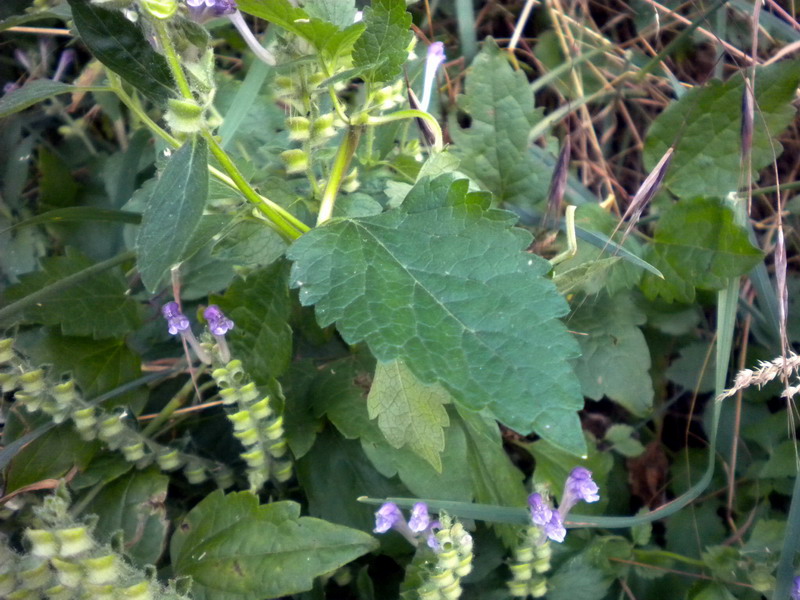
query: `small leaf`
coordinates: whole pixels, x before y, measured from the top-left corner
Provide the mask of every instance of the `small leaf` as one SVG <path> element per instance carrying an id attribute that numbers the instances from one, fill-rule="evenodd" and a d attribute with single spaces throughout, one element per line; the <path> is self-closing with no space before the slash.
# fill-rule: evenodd
<path id="1" fill-rule="evenodd" d="M 628 458 L 633 458 L 642 454 L 646 450 L 637 438 L 633 437 L 634 430 L 631 426 L 622 424 L 614 424 L 606 432 L 604 440 L 612 444 L 612 449 L 624 456 Z"/>
<path id="2" fill-rule="evenodd" d="M 142 216 L 142 221 L 137 238 L 138 264 L 143 283 L 149 291 L 156 292 L 171 267 L 180 262 L 201 219 L 208 193 L 208 162 L 206 141 L 193 137 L 171 156 L 148 200 Z"/>
<path id="3" fill-rule="evenodd" d="M 644 151 L 645 165 L 650 171 L 671 145 L 676 144 L 675 155 L 664 183 L 678 197 L 689 197 L 701 195 L 723 197 L 747 181 L 740 163 L 740 145 L 741 101 L 743 94 L 743 78 L 737 75 L 724 83 L 714 81 L 705 86 L 692 89 L 658 116 L 648 132 Z M 800 60 L 780 62 L 757 70 L 755 86 L 756 117 L 751 159 L 754 181 L 758 181 L 758 172 L 773 161 L 776 152 L 780 154 L 781 146 L 777 138 L 794 117 L 796 111 L 791 105 L 800 77 Z"/>
<path id="4" fill-rule="evenodd" d="M 310 590 L 316 577 L 330 572 L 376 548 L 378 542 L 368 534 L 318 519 L 300 516 L 300 505 L 288 500 L 259 506 L 257 497 L 247 492 L 225 494 L 216 490 L 190 511 L 178 528 L 171 541 L 171 555 L 175 575 L 193 577 L 192 595 L 197 600 L 257 600 L 277 598 Z"/>
<path id="5" fill-rule="evenodd" d="M 134 470 L 102 487 L 86 508 L 87 513 L 97 515 L 98 519 L 96 533 L 100 539 L 110 539 L 119 531 L 123 532 L 126 553 L 139 566 L 156 563 L 164 549 L 168 527 L 165 503 L 169 478 L 153 467 L 144 471 Z"/>
<path id="6" fill-rule="evenodd" d="M 386 439 L 393 447 L 400 448 L 406 445 L 433 466 L 439 473 L 442 469 L 441 453 L 445 446 L 444 429 L 450 424 L 444 405 L 450 402 L 450 396 L 444 388 L 437 384 L 429 385 L 422 384 L 405 365 L 401 360 L 386 363 L 378 362 L 372 386 L 368 398 L 367 405 L 370 419 L 377 418 L 378 424 Z"/>
<path id="7" fill-rule="evenodd" d="M 139 25 L 133 23 L 125 17 L 121 11 L 105 9 L 85 0 L 69 0 L 75 25 L 81 38 L 96 58 L 108 68 L 119 75 L 143 94 L 158 104 L 165 104 L 167 100 L 174 95 L 174 84 L 165 58 L 155 51 L 144 35 Z"/>
<path id="8" fill-rule="evenodd" d="M 280 377 L 288 368 L 292 350 L 292 333 L 288 323 L 291 308 L 287 283 L 287 267 L 285 262 L 278 262 L 243 279 L 238 279 L 229 287 L 224 296 L 213 299 L 236 325 L 228 335 L 234 355 L 243 361 L 247 372 L 260 384 L 266 384 L 270 379 Z"/>
<path id="9" fill-rule="evenodd" d="M 577 338 L 583 354 L 576 362 L 576 372 L 581 382 L 583 394 L 594 400 L 599 400 L 606 396 L 637 416 L 645 416 L 652 405 L 654 390 L 649 371 L 651 364 L 649 348 L 643 334 L 639 328 L 647 320 L 644 312 L 635 305 L 629 293 L 621 292 L 612 297 L 604 293 L 581 301 L 569 321 L 570 328 L 580 333 Z"/>
<path id="10" fill-rule="evenodd" d="M 295 261 L 291 276 L 292 285 L 299 288 L 302 305 L 315 305 L 319 325 L 327 326 L 334 322 L 348 344 L 366 341 L 378 361 L 402 360 L 422 383 L 440 382 L 462 406 L 475 410 L 487 407 L 506 425 L 526 435 L 533 430 L 579 456 L 586 448 L 576 412 L 583 405 L 577 382 L 567 360 L 576 355 L 577 345 L 557 319 L 567 308 L 548 277 L 549 263 L 525 251 L 531 242 L 529 233 L 511 227 L 516 219 L 508 212 L 488 209 L 482 194 L 467 194 L 468 183 L 444 176 L 417 184 L 400 207 L 376 216 L 333 221 L 302 236 L 289 250 L 288 257 Z"/>
<path id="11" fill-rule="evenodd" d="M 127 287 L 123 278 L 117 272 L 104 272 L 71 286 L 57 294 L 24 309 L 23 321 L 61 327 L 62 334 L 70 336 L 90 336 L 97 339 L 121 336 L 135 329 L 139 324 L 138 304 L 126 293 Z M 66 256 L 41 259 L 42 270 L 23 276 L 20 283 L 7 291 L 5 298 L 7 302 L 14 302 L 94 265 L 90 260 L 76 251 L 68 249 Z"/>
<path id="12" fill-rule="evenodd" d="M 593 565 L 587 553 L 585 552 L 572 558 L 558 568 L 548 579 L 548 588 L 547 599 L 552 600 L 601 600 L 605 597 L 613 578 Z"/>
<path id="13" fill-rule="evenodd" d="M 81 90 L 78 87 L 45 79 L 39 79 L 27 83 L 21 87 L 5 94 L 0 100 L 0 118 L 6 117 L 10 115 L 23 110 L 37 103 L 54 96 Z"/>
<path id="14" fill-rule="evenodd" d="M 356 42 L 353 51 L 353 63 L 356 68 L 365 68 L 370 70 L 361 74 L 365 80 L 376 83 L 392 81 L 400 75 L 402 67 L 408 57 L 408 47 L 413 35 L 409 29 L 413 18 L 406 10 L 405 0 L 372 0 L 372 4 L 364 9 L 363 21 L 366 26 L 364 33 Z"/>
<path id="15" fill-rule="evenodd" d="M 497 201 L 527 207 L 546 199 L 552 169 L 535 160 L 528 151 L 528 135 L 535 124 L 541 120 L 541 110 L 535 109 L 533 95 L 529 88 L 529 83 L 524 73 L 513 69 L 494 41 L 488 40 L 468 72 L 465 84 L 465 95 L 459 99 L 459 104 L 472 118 L 470 128 L 464 129 L 454 124 L 449 130 L 455 142 L 454 154 L 461 159 L 460 170 L 493 194 Z"/>
<path id="16" fill-rule="evenodd" d="M 662 215 L 656 228 L 654 243 L 655 253 L 671 268 L 662 270 L 668 282 L 674 274 L 688 285 L 703 289 L 718 290 L 723 288 L 729 278 L 738 277 L 750 271 L 763 257 L 763 253 L 752 245 L 745 230 L 734 222 L 734 213 L 717 198 L 700 198 L 684 199 L 669 207 Z M 644 279 L 649 280 L 653 276 L 647 272 Z M 661 269 L 657 260 L 653 263 Z"/>

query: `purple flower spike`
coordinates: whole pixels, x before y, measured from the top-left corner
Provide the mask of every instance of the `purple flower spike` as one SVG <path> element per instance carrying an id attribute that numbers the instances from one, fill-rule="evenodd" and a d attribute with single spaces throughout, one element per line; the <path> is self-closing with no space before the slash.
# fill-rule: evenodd
<path id="1" fill-rule="evenodd" d="M 791 594 L 791 600 L 800 600 L 800 576 L 795 576 L 793 582 L 793 588 Z"/>
<path id="2" fill-rule="evenodd" d="M 429 528 L 431 523 L 426 503 L 419 502 L 414 505 L 412 511 L 408 524 L 411 531 L 418 533 L 422 532 Z"/>
<path id="3" fill-rule="evenodd" d="M 564 493 L 559 509 L 562 519 L 577 502 L 582 501 L 590 503 L 595 502 L 599 500 L 599 489 L 597 485 L 593 480 L 591 471 L 583 467 L 575 467 L 570 474 L 565 483 Z"/>
<path id="4" fill-rule="evenodd" d="M 165 304 L 162 308 L 162 314 L 167 321 L 168 325 L 168 332 L 173 335 L 189 330 L 190 325 L 188 318 L 180 312 L 178 302 L 172 301 Z"/>
<path id="5" fill-rule="evenodd" d="M 399 522 L 403 521 L 403 517 L 401 512 L 397 505 L 391 502 L 389 502 L 382 505 L 379 510 L 375 513 L 376 519 L 375 533 L 385 533 L 395 526 Z"/>
<path id="6" fill-rule="evenodd" d="M 234 327 L 234 322 L 226 317 L 219 307 L 216 305 L 209 305 L 204 312 L 204 317 L 208 323 L 209 329 L 214 336 L 220 336 L 225 334 Z"/>

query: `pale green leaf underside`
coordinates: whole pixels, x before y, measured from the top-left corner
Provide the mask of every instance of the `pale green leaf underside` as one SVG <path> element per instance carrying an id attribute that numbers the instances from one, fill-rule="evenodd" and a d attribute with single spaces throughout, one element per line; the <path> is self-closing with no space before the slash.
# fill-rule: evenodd
<path id="1" fill-rule="evenodd" d="M 355 67 L 369 69 L 362 76 L 369 81 L 378 82 L 389 82 L 400 75 L 402 67 L 408 56 L 408 46 L 412 35 L 409 29 L 413 18 L 406 10 L 405 0 L 373 0 L 370 6 L 365 8 L 363 17 L 366 28 L 362 36 L 355 42 L 353 50 L 353 63 Z"/>
<path id="2" fill-rule="evenodd" d="M 311 589 L 314 577 L 330 572 L 377 547 L 377 541 L 366 533 L 313 518 L 299 516 L 300 506 L 293 502 L 277 502 L 260 506 L 256 497 L 246 491 L 224 495 L 219 490 L 209 495 L 188 514 L 172 539 L 170 552 L 175 575 L 193 577 L 192 596 L 198 600 L 258 600 L 294 594 Z"/>
<path id="3" fill-rule="evenodd" d="M 376 368 L 375 375 L 368 398 L 367 405 L 370 419 L 377 418 L 379 427 L 387 441 L 395 448 L 400 448 L 406 445 L 440 472 L 442 468 L 441 454 L 445 446 L 444 428 L 449 425 L 449 419 L 444 405 L 452 401 L 449 393 L 439 384 L 427 385 L 420 382 L 402 361 L 396 360 L 387 363 L 379 362 Z"/>
<path id="4" fill-rule="evenodd" d="M 441 382 L 459 404 L 474 410 L 489 408 L 494 416 L 513 429 L 526 434 L 533 431 L 580 455 L 586 450 L 576 411 L 582 407 L 582 396 L 568 359 L 577 356 L 577 345 L 559 319 L 568 308 L 546 276 L 550 264 L 525 251 L 531 240 L 529 233 L 513 227 L 516 217 L 504 211 L 488 210 L 484 200 L 466 194 L 468 182 L 442 177 L 417 183 L 400 208 L 372 217 L 333 221 L 304 235 L 289 249 L 288 257 L 295 262 L 290 281 L 299 288 L 302 305 L 315 305 L 318 320 L 323 327 L 335 323 L 348 344 L 366 341 L 378 360 L 386 362 L 400 358 L 423 383 Z"/>

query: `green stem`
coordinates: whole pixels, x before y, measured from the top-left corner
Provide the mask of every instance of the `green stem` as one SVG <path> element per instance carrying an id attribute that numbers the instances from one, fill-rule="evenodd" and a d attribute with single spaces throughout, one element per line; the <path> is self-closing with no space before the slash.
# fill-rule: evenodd
<path id="1" fill-rule="evenodd" d="M 378 125 L 404 119 L 418 118 L 424 120 L 430 127 L 434 136 L 434 150 L 438 152 L 442 151 L 444 146 L 441 127 L 436 119 L 429 112 L 413 109 L 405 109 L 387 115 L 379 116 L 369 116 L 366 122 L 367 125 Z"/>
<path id="2" fill-rule="evenodd" d="M 335 202 L 342 180 L 346 174 L 353 156 L 358 146 L 363 126 L 353 126 L 351 125 L 348 130 L 336 155 L 323 195 L 318 216 L 317 225 L 319 226 L 331 218 Z"/>
<path id="3" fill-rule="evenodd" d="M 656 562 L 660 559 L 667 559 L 702 568 L 706 568 L 706 564 L 701 560 L 688 557 L 672 552 L 657 550 L 652 550 L 636 549 L 633 553 L 637 560 L 645 562 Z"/>
<path id="4" fill-rule="evenodd" d="M 207 142 L 212 153 L 228 174 L 235 185 L 247 199 L 251 202 L 290 239 L 297 239 L 310 228 L 281 207 L 268 199 L 258 194 L 250 185 L 242 175 L 236 166 L 211 133 L 206 129 L 202 129 L 201 134 Z"/>
<path id="5" fill-rule="evenodd" d="M 190 377 L 185 384 L 163 408 L 154 419 L 149 422 L 147 426 L 143 428 L 141 432 L 142 436 L 149 437 L 165 422 L 171 417 L 174 412 L 184 404 L 194 389 L 195 381 Z"/>
<path id="6" fill-rule="evenodd" d="M 161 43 L 168 65 L 180 92 L 185 99 L 194 100 L 191 89 L 181 66 L 180 61 L 171 38 L 166 22 L 157 18 L 151 20 L 159 42 Z"/>

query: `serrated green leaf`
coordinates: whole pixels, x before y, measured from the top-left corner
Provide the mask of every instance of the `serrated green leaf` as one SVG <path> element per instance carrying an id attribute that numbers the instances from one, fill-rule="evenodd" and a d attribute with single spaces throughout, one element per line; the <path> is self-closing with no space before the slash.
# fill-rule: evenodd
<path id="1" fill-rule="evenodd" d="M 470 128 L 464 129 L 454 124 L 449 129 L 455 143 L 453 153 L 461 159 L 460 170 L 493 194 L 498 201 L 528 207 L 542 201 L 546 196 L 552 169 L 533 159 L 527 149 L 529 132 L 542 118 L 541 110 L 535 109 L 533 96 L 529 89 L 529 83 L 524 73 L 513 69 L 505 56 L 493 41 L 488 40 L 474 62 L 466 78 L 464 95 L 459 100 L 459 104 L 472 118 Z"/>
<path id="2" fill-rule="evenodd" d="M 314 18 L 303 9 L 295 6 L 288 0 L 242 0 L 236 4 L 240 10 L 267 20 L 307 40 L 315 47 L 326 62 L 335 62 L 339 57 L 347 55 L 352 49 L 356 41 L 362 34 L 366 25 L 362 23 L 351 23 L 342 30 L 335 24 L 318 18 Z"/>
<path id="3" fill-rule="evenodd" d="M 140 26 L 127 19 L 121 11 L 105 9 L 85 0 L 69 0 L 75 26 L 82 40 L 98 60 L 156 103 L 165 104 L 169 98 L 174 96 L 174 84 L 165 58 L 153 48 L 146 38 Z"/>
<path id="4" fill-rule="evenodd" d="M 300 516 L 300 505 L 287 500 L 260 506 L 255 495 L 245 492 L 226 494 L 216 490 L 189 512 L 173 536 L 171 543 L 172 563 L 175 575 L 193 577 L 192 595 L 197 600 L 259 600 L 284 596 L 310 590 L 315 577 L 332 571 L 377 547 L 377 541 L 368 534 L 318 519 Z"/>
<path id="5" fill-rule="evenodd" d="M 591 564 L 590 560 L 586 553 L 582 553 L 569 560 L 557 569 L 548 579 L 548 591 L 547 596 L 548 600 L 602 600 L 605 596 L 613 578 Z"/>
<path id="6" fill-rule="evenodd" d="M 658 251 L 651 245 L 645 249 L 645 257 L 647 261 L 658 269 L 663 274 L 663 278 L 656 277 L 649 273 L 645 274 L 641 282 L 641 290 L 650 301 L 659 298 L 669 303 L 676 302 L 684 304 L 689 304 L 693 302 L 695 297 L 695 288 L 681 277 Z"/>
<path id="7" fill-rule="evenodd" d="M 504 449 L 497 423 L 483 415 L 460 410 L 459 415 L 467 437 L 467 446 L 466 459 L 469 465 L 476 502 L 501 506 L 526 506 L 527 492 L 523 484 L 523 475 L 512 463 Z M 514 548 L 518 543 L 519 527 L 500 524 L 492 525 L 507 548 Z M 452 427 L 458 423 L 454 420 Z"/>
<path id="8" fill-rule="evenodd" d="M 142 215 L 142 222 L 137 235 L 138 264 L 143 283 L 149 291 L 156 292 L 172 266 L 180 262 L 200 222 L 208 194 L 208 153 L 206 141 L 195 137 L 187 141 L 172 155 L 157 182 Z"/>
<path id="9" fill-rule="evenodd" d="M 283 262 L 278 262 L 243 279 L 238 279 L 229 287 L 224 296 L 213 299 L 235 323 L 234 329 L 227 335 L 234 356 L 243 361 L 246 370 L 258 383 L 262 385 L 284 373 L 288 367 L 292 351 L 292 333 L 288 323 L 291 308 L 287 282 L 288 266 Z"/>
<path id="10" fill-rule="evenodd" d="M 361 75 L 367 81 L 375 83 L 392 81 L 400 75 L 402 67 L 408 57 L 408 47 L 413 35 L 409 29 L 413 18 L 406 10 L 405 0 L 372 0 L 371 5 L 365 8 L 363 14 L 363 21 L 366 26 L 364 32 L 356 42 L 353 49 L 353 63 L 356 68 L 369 69 Z"/>
<path id="11" fill-rule="evenodd" d="M 165 548 L 166 536 L 169 524 L 166 515 L 165 503 L 169 478 L 152 467 L 144 471 L 134 470 L 102 487 L 86 507 L 87 513 L 98 515 L 96 533 L 100 539 L 111 539 L 117 532 L 122 531 L 127 555 L 140 567 L 150 564 L 155 564 Z"/>
<path id="12" fill-rule="evenodd" d="M 654 390 L 649 371 L 651 364 L 649 348 L 639 326 L 646 322 L 646 315 L 633 301 L 629 293 L 622 292 L 612 297 L 603 293 L 581 301 L 569 321 L 570 329 L 581 333 L 576 337 L 583 353 L 574 366 L 580 380 L 583 394 L 594 400 L 599 400 L 606 396 L 637 416 L 645 416 L 652 405 Z"/>
<path id="13" fill-rule="evenodd" d="M 0 118 L 3 118 L 32 106 L 37 103 L 54 96 L 81 90 L 78 87 L 46 79 L 39 79 L 27 83 L 21 87 L 5 94 L 0 100 Z"/>
<path id="14" fill-rule="evenodd" d="M 650 171 L 671 145 L 677 144 L 670 167 L 663 184 L 680 198 L 703 195 L 725 197 L 729 192 L 737 190 L 747 179 L 740 161 L 740 136 L 741 108 L 744 82 L 742 76 L 735 76 L 724 83 L 714 81 L 705 86 L 692 89 L 662 112 L 653 123 L 647 135 L 644 152 L 645 166 Z M 754 181 L 758 181 L 758 172 L 773 161 L 775 152 L 780 155 L 781 145 L 776 139 L 794 117 L 795 111 L 791 104 L 800 78 L 800 61 L 782 61 L 758 70 L 754 87 L 756 108 L 751 157 Z"/>
<path id="15" fill-rule="evenodd" d="M 213 250 L 213 255 L 218 258 L 244 267 L 265 267 L 273 263 L 284 253 L 287 246 L 285 241 L 279 234 L 262 223 L 244 222 L 236 225 L 232 231 L 223 237 Z"/>
<path id="16" fill-rule="evenodd" d="M 104 272 L 70 287 L 55 295 L 24 309 L 23 319 L 28 322 L 60 327 L 63 334 L 73 336 L 90 336 L 96 339 L 121 336 L 135 329 L 139 323 L 138 305 L 126 292 L 127 287 L 123 278 L 117 272 Z M 67 256 L 41 259 L 42 270 L 23 276 L 20 283 L 7 291 L 5 298 L 8 303 L 21 299 L 66 277 L 80 272 L 95 264 L 87 258 L 74 250 L 67 249 Z"/>
<path id="17" fill-rule="evenodd" d="M 675 359 L 665 371 L 665 375 L 668 380 L 679 385 L 685 390 L 700 393 L 707 393 L 715 390 L 715 364 L 713 350 L 713 345 L 706 342 L 693 342 L 680 349 L 679 357 Z"/>
<path id="18" fill-rule="evenodd" d="M 718 290 L 723 288 L 729 279 L 748 273 L 763 257 L 763 253 L 752 245 L 746 231 L 735 223 L 733 212 L 718 199 L 698 197 L 680 200 L 663 213 L 656 228 L 653 246 L 655 252 L 670 268 L 662 271 L 667 282 L 674 286 L 681 284 L 670 281 L 675 274 L 686 285 L 703 289 Z M 661 260 L 654 260 L 653 264 L 660 268 Z M 687 294 L 680 294 L 679 299 L 685 301 Z M 645 279 L 650 280 L 653 276 L 648 273 Z"/>
<path id="19" fill-rule="evenodd" d="M 343 29 L 353 24 L 356 14 L 356 8 L 354 0 L 309 0 L 302 5 L 306 11 L 311 17 L 332 23 L 338 27 Z"/>
<path id="20" fill-rule="evenodd" d="M 370 419 L 377 419 L 378 424 L 386 439 L 394 448 L 400 448 L 407 445 L 413 451 L 433 466 L 438 472 L 442 471 L 441 453 L 445 447 L 444 430 L 450 423 L 444 405 L 450 402 L 451 398 L 447 391 L 438 384 L 426 385 L 420 382 L 402 361 L 396 360 L 386 363 L 378 362 L 374 378 L 367 402 L 367 406 Z"/>
<path id="21" fill-rule="evenodd" d="M 575 356 L 578 347 L 558 318 L 567 307 L 546 275 L 549 263 L 525 251 L 531 240 L 529 233 L 512 227 L 516 217 L 507 212 L 489 209 L 482 195 L 467 194 L 467 181 L 442 177 L 417 183 L 400 207 L 372 217 L 333 221 L 306 234 L 292 245 L 287 255 L 295 262 L 290 280 L 299 290 L 302 305 L 315 305 L 317 319 L 323 327 L 335 322 L 347 343 L 367 342 L 378 361 L 402 360 L 423 383 L 440 382 L 460 405 L 476 410 L 486 407 L 508 426 L 523 433 L 535 432 L 578 455 L 586 449 L 576 412 L 583 405 L 577 381 L 567 360 Z"/>

